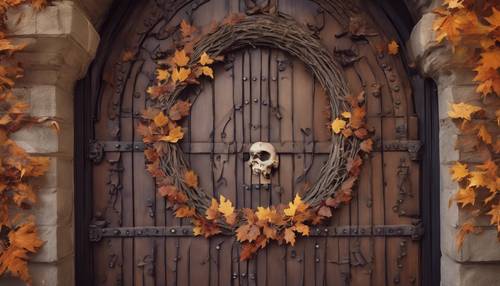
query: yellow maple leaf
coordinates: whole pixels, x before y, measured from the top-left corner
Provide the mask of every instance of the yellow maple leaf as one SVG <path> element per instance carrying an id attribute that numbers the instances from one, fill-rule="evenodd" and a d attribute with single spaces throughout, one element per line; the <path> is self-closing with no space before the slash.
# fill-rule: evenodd
<path id="1" fill-rule="evenodd" d="M 392 40 L 388 45 L 387 50 L 388 48 L 388 53 L 391 55 L 397 55 L 399 51 L 399 46 L 395 40 Z"/>
<path id="2" fill-rule="evenodd" d="M 229 217 L 233 215 L 235 209 L 233 206 L 231 201 L 227 199 L 222 195 L 220 195 L 220 205 L 219 203 L 218 211 L 224 215 L 225 217 Z"/>
<path id="3" fill-rule="evenodd" d="M 213 79 L 214 77 L 212 68 L 211 68 L 207 66 L 203 66 L 202 68 L 201 66 L 201 71 L 203 75 L 207 76 Z"/>
<path id="4" fill-rule="evenodd" d="M 170 75 L 170 74 L 167 70 L 163 69 L 159 69 L 157 70 L 156 71 L 157 75 L 156 77 L 158 81 L 167 81 L 169 79 Z"/>
<path id="5" fill-rule="evenodd" d="M 176 143 L 183 138 L 184 135 L 183 130 L 181 126 L 178 126 L 170 130 L 167 136 L 163 136 L 160 138 L 160 142 L 161 141 L 172 143 Z"/>
<path id="6" fill-rule="evenodd" d="M 205 66 L 206 65 L 212 64 L 214 61 L 215 60 L 211 59 L 209 55 L 205 52 L 203 52 L 203 53 L 200 57 L 199 64 L 200 62 L 200 64 Z"/>
<path id="7" fill-rule="evenodd" d="M 488 178 L 486 177 L 484 172 L 476 171 L 472 171 L 474 172 L 470 172 L 469 185 L 469 187 L 476 187 L 487 186 L 488 184 L 487 185 Z"/>
<path id="8" fill-rule="evenodd" d="M 296 194 L 296 195 L 293 202 L 289 202 L 288 208 L 284 209 L 284 212 L 286 216 L 293 217 L 297 212 L 302 212 L 306 210 L 308 206 L 305 204 L 303 202 L 299 194 Z"/>
<path id="9" fill-rule="evenodd" d="M 332 131 L 336 134 L 339 134 L 342 130 L 343 129 L 344 129 L 346 125 L 346 121 L 345 121 L 341 119 L 337 118 L 331 123 L 331 127 Z"/>
<path id="10" fill-rule="evenodd" d="M 351 118 L 351 112 L 349 112 L 345 111 L 347 112 L 342 112 L 341 115 L 342 117 L 347 119 Z"/>
<path id="11" fill-rule="evenodd" d="M 449 9 L 462 8 L 464 8 L 463 4 L 463 0 L 444 0 L 444 4 L 448 6 Z"/>
<path id="12" fill-rule="evenodd" d="M 259 221 L 267 222 L 271 220 L 271 215 L 272 215 L 271 211 L 269 207 L 266 208 L 262 207 L 258 207 L 256 212 L 255 213 Z"/>
<path id="13" fill-rule="evenodd" d="M 459 181 L 469 176 L 469 172 L 468 167 L 466 164 L 461 164 L 460 162 L 456 162 L 450 169 L 450 173 L 452 174 L 452 180 L 457 181 Z"/>
<path id="14" fill-rule="evenodd" d="M 191 69 L 182 68 L 176 69 L 178 68 L 174 68 L 171 76 L 174 83 L 181 82 L 185 81 L 190 75 L 191 73 Z"/>
<path id="15" fill-rule="evenodd" d="M 451 109 L 448 113 L 448 114 L 451 118 L 458 119 L 464 119 L 470 121 L 471 119 L 471 115 L 474 113 L 482 110 L 482 108 L 480 107 L 468 104 L 461 102 L 463 103 L 453 104 L 451 105 Z"/>
<path id="16" fill-rule="evenodd" d="M 295 226 L 295 230 L 299 233 L 300 233 L 304 236 L 309 236 L 310 232 L 310 227 L 302 223 L 296 223 Z"/>
<path id="17" fill-rule="evenodd" d="M 186 66 L 189 62 L 190 58 L 187 56 L 185 51 L 183 50 L 176 50 L 174 55 L 173 60 L 174 64 L 178 66 L 178 67 L 182 67 Z"/>
<path id="18" fill-rule="evenodd" d="M 154 122 L 157 127 L 162 127 L 168 124 L 169 120 L 161 110 L 153 119 Z"/>
<path id="19" fill-rule="evenodd" d="M 193 235 L 195 236 L 199 236 L 203 234 L 203 228 L 200 226 L 194 226 L 192 230 L 193 231 Z"/>
<path id="20" fill-rule="evenodd" d="M 461 188 L 454 194 L 454 199 L 457 203 L 462 204 L 462 207 L 464 207 L 468 205 L 468 204 L 473 205 L 475 204 L 476 194 L 473 188 Z"/>

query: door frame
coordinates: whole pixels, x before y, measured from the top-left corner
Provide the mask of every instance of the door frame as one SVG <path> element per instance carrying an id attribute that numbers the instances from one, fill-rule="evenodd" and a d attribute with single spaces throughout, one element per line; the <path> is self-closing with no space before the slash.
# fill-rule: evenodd
<path id="1" fill-rule="evenodd" d="M 92 163 L 89 159 L 89 144 L 94 136 L 93 126 L 97 119 L 98 110 L 96 110 L 100 85 L 101 74 L 110 51 L 110 46 L 114 41 L 121 27 L 128 19 L 130 14 L 141 1 L 129 0 L 115 0 L 110 8 L 110 12 L 100 31 L 101 40 L 96 57 L 89 69 L 86 77 L 78 82 L 75 89 L 74 108 L 74 120 L 75 124 L 74 139 L 74 170 L 75 194 L 74 198 L 75 216 L 75 286 L 88 286 L 93 284 L 91 246 L 88 238 L 89 226 L 92 216 Z M 439 129 L 437 89 L 433 80 L 421 77 L 416 70 L 408 69 L 408 65 L 403 56 L 408 79 L 412 83 L 414 104 L 419 120 L 419 137 L 423 145 L 420 163 L 421 173 L 420 191 L 421 199 L 421 214 L 425 232 L 421 244 L 421 285 L 439 285 L 440 279 L 440 220 L 435 218 L 440 218 L 439 170 Z M 399 0 L 372 0 L 368 5 L 370 12 L 379 16 L 390 22 L 397 33 L 399 43 L 405 43 L 409 38 L 412 30 L 417 20 L 413 18 L 406 4 Z"/>

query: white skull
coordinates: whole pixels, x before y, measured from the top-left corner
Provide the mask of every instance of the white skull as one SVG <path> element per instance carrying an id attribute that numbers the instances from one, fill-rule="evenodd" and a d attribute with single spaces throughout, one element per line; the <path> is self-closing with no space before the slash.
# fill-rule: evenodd
<path id="1" fill-rule="evenodd" d="M 276 151 L 273 145 L 269 143 L 265 142 L 257 142 L 252 144 L 249 151 L 250 153 L 250 159 L 248 163 L 251 167 L 254 174 L 259 175 L 269 180 L 273 168 L 277 168 L 279 165 L 279 159 L 277 155 Z"/>

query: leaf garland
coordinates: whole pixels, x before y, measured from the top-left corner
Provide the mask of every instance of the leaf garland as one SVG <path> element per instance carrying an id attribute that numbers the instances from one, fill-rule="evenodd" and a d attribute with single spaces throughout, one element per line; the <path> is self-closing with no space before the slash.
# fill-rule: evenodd
<path id="1" fill-rule="evenodd" d="M 43 242 L 39 237 L 34 218 L 26 213 L 37 201 L 37 195 L 36 190 L 31 183 L 32 178 L 43 176 L 47 171 L 49 163 L 48 158 L 29 155 L 26 151 L 9 138 L 12 133 L 17 131 L 28 125 L 46 122 L 58 132 L 59 124 L 50 118 L 33 118 L 28 115 L 29 107 L 27 103 L 20 100 L 12 94 L 16 79 L 23 77 L 23 71 L 12 56 L 24 48 L 25 44 L 14 44 L 6 35 L 6 30 L 1 30 L 0 35 L 0 167 L 0 276 L 9 275 L 19 278 L 31 286 L 32 280 L 28 268 L 29 255 L 37 252 L 42 247 Z M 0 1 L 0 27 L 5 28 L 6 13 L 8 9 L 27 3 L 32 5 L 35 10 L 39 10 L 47 6 L 47 1 L 43 0 Z"/>
<path id="2" fill-rule="evenodd" d="M 465 55 L 472 68 L 476 73 L 474 80 L 477 84 L 476 92 L 480 94 L 476 100 L 483 102 L 484 107 L 465 102 L 451 104 L 448 116 L 455 120 L 461 132 L 466 136 L 471 135 L 477 137 L 477 141 L 471 141 L 467 147 L 473 150 L 486 149 L 490 155 L 488 159 L 478 164 L 471 164 L 466 162 L 458 161 L 450 167 L 451 179 L 459 184 L 458 190 L 450 199 L 450 203 L 455 202 L 468 213 L 468 218 L 457 231 L 456 241 L 457 249 L 461 248 L 468 233 L 481 233 L 481 228 L 474 225 L 474 220 L 480 216 L 491 216 L 490 224 L 497 228 L 500 238 L 500 199 L 498 195 L 500 190 L 500 179 L 498 175 L 498 155 L 500 151 L 500 142 L 497 129 L 500 125 L 499 99 L 500 93 L 500 11 L 495 1 L 445 0 L 441 6 L 434 10 L 437 15 L 434 25 L 437 41 L 441 42 L 446 39 L 451 46 L 454 53 L 462 59 Z M 461 149 L 465 143 L 461 141 L 457 141 L 456 149 Z M 496 108 L 495 115 L 491 116 L 490 107 Z"/>
<path id="3" fill-rule="evenodd" d="M 272 241 L 294 245 L 298 236 L 309 236 L 311 226 L 319 224 L 333 215 L 333 210 L 350 201 L 352 197 L 352 191 L 358 178 L 362 161 L 359 156 L 347 160 L 347 178 L 334 195 L 315 207 L 308 205 L 298 193 L 288 205 L 278 205 L 266 207 L 259 207 L 255 210 L 247 208 L 237 209 L 229 199 L 221 195 L 217 198 L 210 198 L 210 205 L 203 209 L 197 209 L 184 190 L 199 192 L 204 192 L 200 188 L 197 174 L 192 170 L 180 170 L 183 178 L 178 186 L 163 170 L 161 157 L 165 149 L 183 139 L 183 130 L 179 122 L 189 115 L 192 102 L 177 100 L 169 110 L 162 110 L 159 104 L 154 104 L 143 112 L 142 121 L 138 126 L 138 131 L 142 136 L 146 147 L 144 153 L 147 160 L 147 170 L 155 178 L 158 189 L 158 194 L 168 200 L 168 206 L 178 218 L 191 218 L 194 235 L 208 237 L 222 233 L 234 234 L 241 245 L 240 259 L 245 260 L 251 258 L 254 253 L 268 245 Z M 197 60 L 190 57 L 193 45 L 200 37 L 197 30 L 184 20 L 179 24 L 183 45 L 176 45 L 177 49 L 168 57 L 159 61 L 154 85 L 149 87 L 147 91 L 153 103 L 165 98 L 170 98 L 178 86 L 198 84 L 201 77 L 215 78 L 211 65 L 223 59 L 219 57 L 215 57 L 203 51 Z M 373 147 L 373 142 L 365 124 L 366 116 L 364 92 L 347 98 L 351 109 L 341 112 L 342 117 L 334 120 L 331 124 L 332 133 L 346 137 L 355 136 L 360 142 L 362 152 L 369 153 Z M 223 25 L 233 25 L 245 17 L 236 15 L 223 21 Z"/>

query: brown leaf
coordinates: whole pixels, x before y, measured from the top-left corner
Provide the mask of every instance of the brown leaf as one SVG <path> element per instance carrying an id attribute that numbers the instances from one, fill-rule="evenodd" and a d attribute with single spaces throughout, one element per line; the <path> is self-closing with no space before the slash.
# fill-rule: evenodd
<path id="1" fill-rule="evenodd" d="M 184 180 L 187 186 L 194 189 L 198 188 L 198 177 L 194 171 L 193 170 L 189 170 L 185 172 L 184 176 Z"/>
<path id="2" fill-rule="evenodd" d="M 171 108 L 169 111 L 169 118 L 172 120 L 177 121 L 190 114 L 191 103 L 188 101 L 178 100 Z"/>
<path id="3" fill-rule="evenodd" d="M 360 143 L 360 149 L 365 152 L 368 153 L 372 151 L 373 149 L 373 140 L 369 138 L 365 140 Z"/>
<path id="4" fill-rule="evenodd" d="M 328 218 L 332 216 L 332 213 L 330 207 L 326 206 L 322 206 L 318 211 L 318 215 L 320 215 L 324 217 L 328 217 Z"/>

